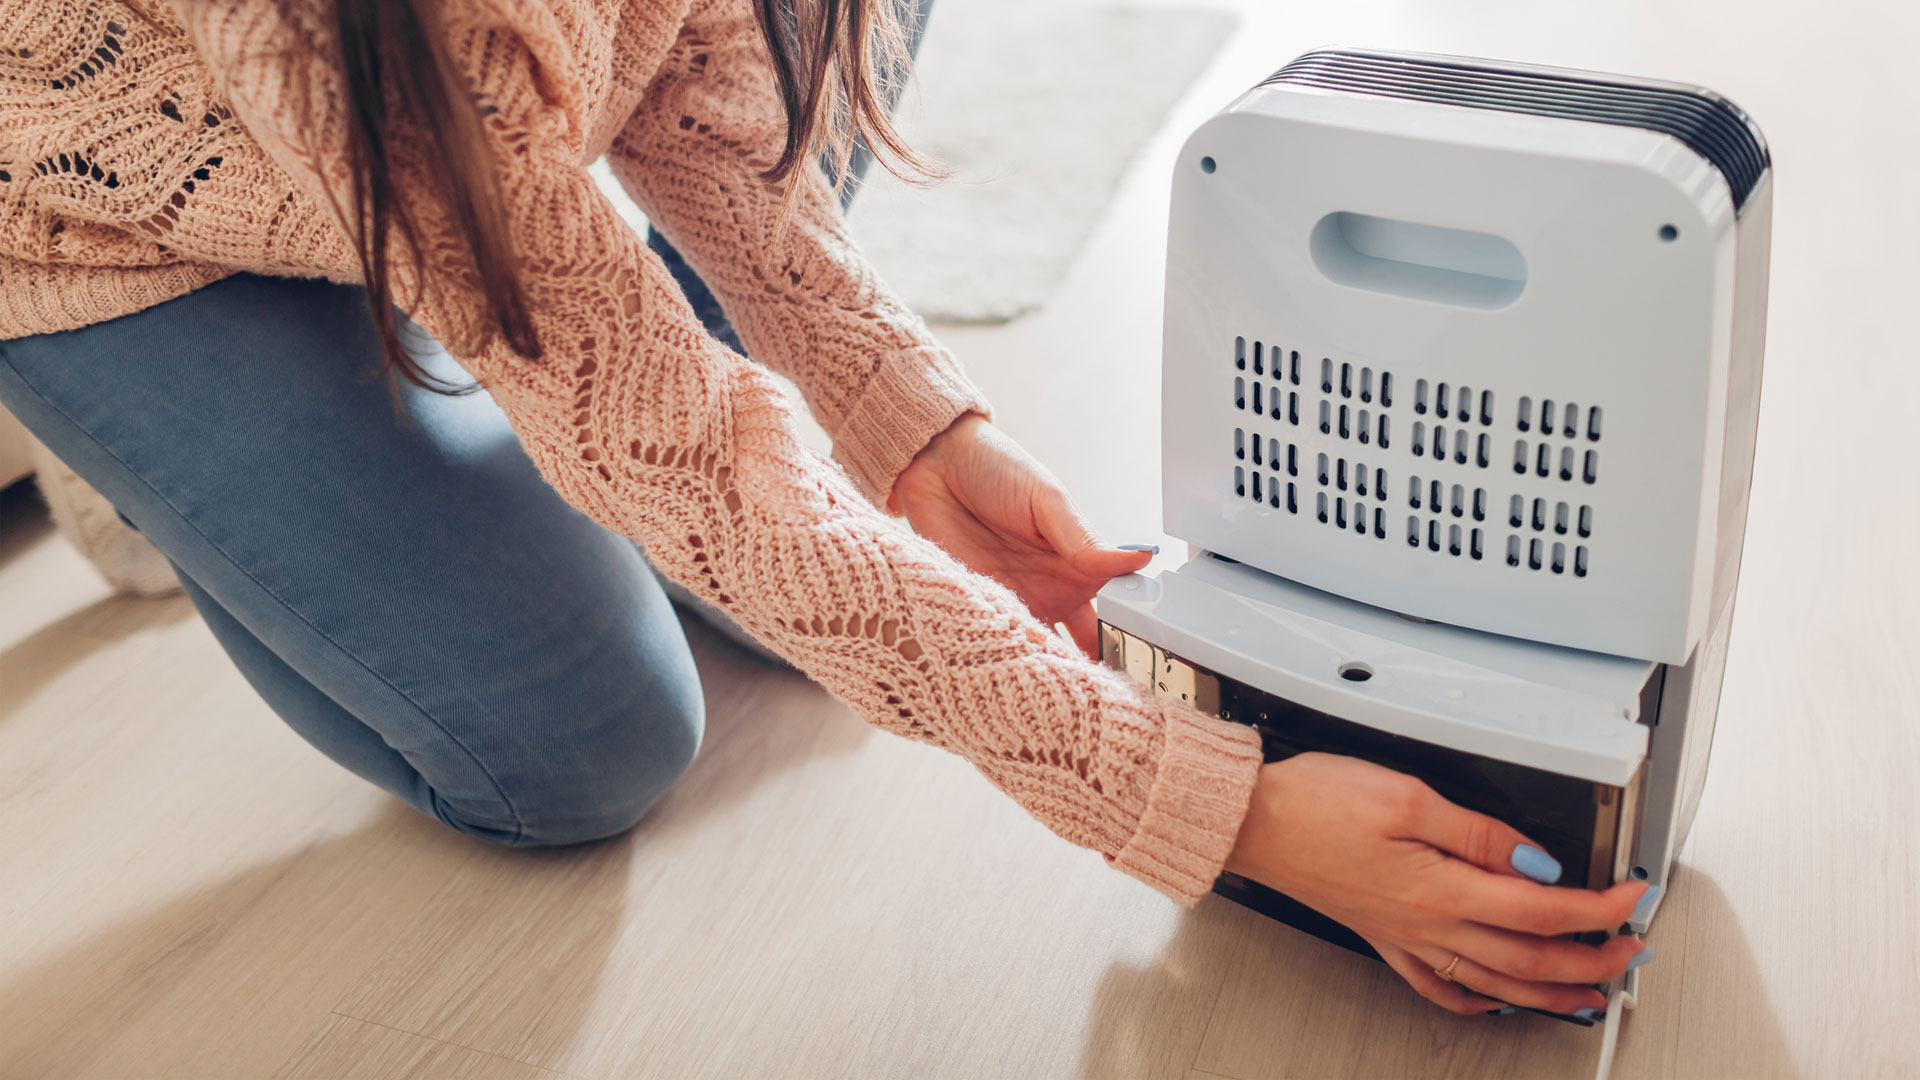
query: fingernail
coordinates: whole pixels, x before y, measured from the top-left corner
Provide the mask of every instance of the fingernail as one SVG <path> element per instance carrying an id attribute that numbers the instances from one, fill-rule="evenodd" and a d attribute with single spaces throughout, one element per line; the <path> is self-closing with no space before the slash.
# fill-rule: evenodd
<path id="1" fill-rule="evenodd" d="M 1630 958 L 1625 968 L 1626 971 L 1632 971 L 1654 958 L 1654 951 L 1651 946 L 1647 946 Z"/>
<path id="2" fill-rule="evenodd" d="M 1553 884 L 1562 877 L 1562 868 L 1558 861 L 1541 849 L 1525 844 L 1516 846 L 1510 858 L 1510 863 L 1513 868 L 1529 878 L 1543 884 Z"/>
<path id="3" fill-rule="evenodd" d="M 1594 1008 L 1582 1008 L 1573 1014 L 1575 1018 L 1592 1023 L 1602 1022 L 1606 1015 L 1605 1010 Z"/>
<path id="4" fill-rule="evenodd" d="M 1502 1008 L 1488 1011 L 1487 1015 L 1509 1015 L 1515 1013 L 1517 1009 L 1513 1006 L 1509 1005 Z"/>
<path id="5" fill-rule="evenodd" d="M 1629 918 L 1629 922 L 1636 923 L 1642 923 L 1650 918 L 1653 908 L 1663 893 L 1663 886 L 1655 884 L 1649 887 L 1636 904 L 1635 908 Z"/>
<path id="6" fill-rule="evenodd" d="M 1140 552 L 1145 552 L 1155 555 L 1159 554 L 1161 548 L 1156 544 L 1124 544 L 1118 546 L 1117 550 Z"/>

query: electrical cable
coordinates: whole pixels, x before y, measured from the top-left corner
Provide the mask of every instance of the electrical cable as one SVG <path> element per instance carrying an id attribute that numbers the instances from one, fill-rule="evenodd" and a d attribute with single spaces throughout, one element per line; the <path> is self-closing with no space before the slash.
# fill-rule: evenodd
<path id="1" fill-rule="evenodd" d="M 1601 1050 L 1594 1080 L 1609 1080 L 1623 1018 L 1624 1010 L 1635 1009 L 1640 971 L 1634 970 L 1626 973 L 1610 995 L 1602 1036 Z"/>

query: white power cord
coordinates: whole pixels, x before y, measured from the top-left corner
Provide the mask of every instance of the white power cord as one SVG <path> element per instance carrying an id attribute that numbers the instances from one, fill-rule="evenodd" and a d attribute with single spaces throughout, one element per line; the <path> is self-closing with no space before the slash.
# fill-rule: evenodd
<path id="1" fill-rule="evenodd" d="M 1623 1018 L 1623 1011 L 1636 1007 L 1639 970 L 1627 971 L 1611 993 L 1603 1029 L 1601 1049 L 1595 1076 L 1596 1080 L 1609 1080 Z"/>

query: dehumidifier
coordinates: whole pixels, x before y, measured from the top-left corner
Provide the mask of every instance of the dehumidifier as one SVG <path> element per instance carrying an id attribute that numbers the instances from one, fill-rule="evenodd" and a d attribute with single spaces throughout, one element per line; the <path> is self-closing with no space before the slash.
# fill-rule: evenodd
<path id="1" fill-rule="evenodd" d="M 1420 777 L 1452 801 L 1510 822 L 1560 860 L 1564 884 L 1600 888 L 1631 877 L 1663 884 L 1691 824 L 1706 773 L 1741 556 L 1760 391 L 1771 215 L 1771 163 L 1759 129 L 1734 104 L 1697 86 L 1419 53 L 1330 50 L 1304 54 L 1203 124 L 1180 151 L 1172 192 L 1164 325 L 1162 458 L 1164 530 L 1192 545 L 1185 566 L 1114 581 L 1097 598 L 1104 658 L 1154 690 L 1259 729 L 1269 761 L 1308 750 L 1353 755 Z M 1372 954 L 1356 934 L 1283 895 L 1228 873 L 1216 891 L 1329 940 Z"/>

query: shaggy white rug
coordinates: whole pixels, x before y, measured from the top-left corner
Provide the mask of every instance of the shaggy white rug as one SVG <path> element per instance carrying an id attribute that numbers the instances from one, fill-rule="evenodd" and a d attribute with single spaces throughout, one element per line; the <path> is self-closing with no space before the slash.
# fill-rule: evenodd
<path id="1" fill-rule="evenodd" d="M 882 275 L 919 314 L 933 321 L 1004 322 L 1043 304 L 1094 226 L 1131 161 L 1236 24 L 1238 16 L 1217 10 L 1067 5 L 1050 0 L 940 0 L 933 8 L 915 79 L 902 102 L 899 125 L 911 144 L 954 168 L 954 179 L 929 188 L 907 186 L 876 167 L 850 210 L 850 228 Z"/>

